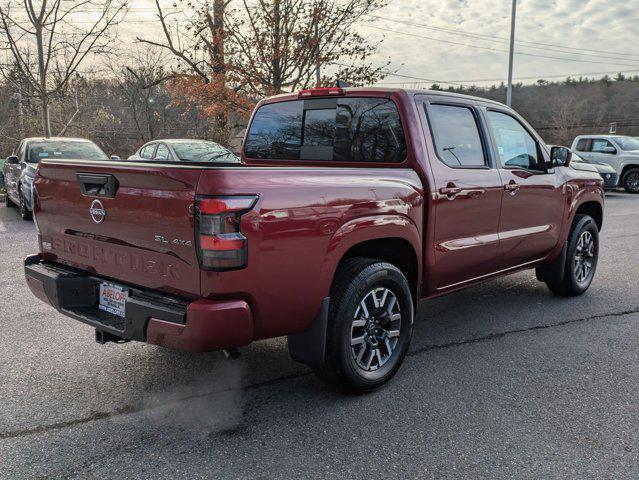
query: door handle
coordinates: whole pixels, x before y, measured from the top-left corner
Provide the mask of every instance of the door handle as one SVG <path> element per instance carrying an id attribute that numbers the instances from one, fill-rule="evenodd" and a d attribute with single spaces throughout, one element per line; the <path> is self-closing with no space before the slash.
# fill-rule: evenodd
<path id="1" fill-rule="evenodd" d="M 439 192 L 444 195 L 445 195 L 450 199 L 461 192 L 462 190 L 461 188 L 456 186 L 452 183 L 450 183 L 445 187 L 440 188 Z"/>
<path id="2" fill-rule="evenodd" d="M 504 189 L 514 195 L 516 194 L 520 187 L 519 185 L 512 180 L 509 183 L 504 185 Z"/>

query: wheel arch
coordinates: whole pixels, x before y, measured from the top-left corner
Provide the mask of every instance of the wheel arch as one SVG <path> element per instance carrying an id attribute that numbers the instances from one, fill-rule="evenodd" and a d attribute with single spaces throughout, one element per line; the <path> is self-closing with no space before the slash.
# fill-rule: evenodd
<path id="1" fill-rule="evenodd" d="M 597 223 L 598 230 L 602 231 L 601 230 L 603 222 L 603 210 L 602 206 L 599 202 L 595 201 L 585 201 L 578 206 L 575 212 L 575 216 L 580 214 L 584 214 L 588 215 L 595 220 L 596 225 Z"/>
<path id="2" fill-rule="evenodd" d="M 624 163 L 622 169 L 620 176 L 620 182 L 623 182 L 625 176 L 628 172 L 631 169 L 635 168 L 639 169 L 639 163 L 635 160 L 632 161 L 636 163 Z"/>
<path id="3" fill-rule="evenodd" d="M 335 232 L 330 241 L 322 270 L 322 276 L 327 287 L 326 294 L 333 282 L 337 271 L 340 265 L 345 259 L 360 256 L 388 262 L 398 267 L 407 278 L 411 286 L 411 290 L 416 300 L 419 295 L 422 276 L 422 259 L 420 255 L 422 245 L 421 228 L 410 216 L 391 214 L 360 217 L 345 223 Z"/>
<path id="4" fill-rule="evenodd" d="M 417 254 L 412 244 L 406 239 L 399 237 L 387 237 L 368 240 L 356 244 L 349 248 L 342 256 L 336 270 L 348 259 L 358 257 L 369 258 L 389 263 L 397 267 L 407 279 L 410 286 L 413 299 L 416 304 L 419 285 L 418 259 Z"/>

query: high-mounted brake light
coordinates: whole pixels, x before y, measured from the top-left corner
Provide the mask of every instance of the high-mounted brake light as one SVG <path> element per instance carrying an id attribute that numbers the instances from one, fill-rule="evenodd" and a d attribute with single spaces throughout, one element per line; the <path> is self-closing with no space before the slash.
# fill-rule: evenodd
<path id="1" fill-rule="evenodd" d="M 196 237 L 201 268 L 209 270 L 226 270 L 244 268 L 247 263 L 247 240 L 240 230 L 240 217 L 252 209 L 256 202 L 258 196 L 231 196 L 227 197 L 196 197 L 197 227 Z"/>
<path id="2" fill-rule="evenodd" d="M 337 87 L 325 87 L 321 88 L 318 88 L 302 90 L 299 93 L 298 97 L 301 98 L 313 97 L 330 96 L 337 96 L 344 95 L 344 89 Z"/>

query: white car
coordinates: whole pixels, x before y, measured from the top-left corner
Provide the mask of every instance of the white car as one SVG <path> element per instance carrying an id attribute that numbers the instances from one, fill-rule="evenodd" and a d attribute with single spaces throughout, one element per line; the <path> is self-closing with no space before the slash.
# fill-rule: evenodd
<path id="1" fill-rule="evenodd" d="M 611 166 L 619 176 L 620 184 L 628 193 L 639 193 L 639 141 L 635 137 L 616 135 L 582 135 L 575 138 L 572 145 L 572 150 L 589 163 L 603 163 Z"/>
<path id="2" fill-rule="evenodd" d="M 217 143 L 211 141 L 192 139 L 163 139 L 149 142 L 140 147 L 137 152 L 128 158 L 128 160 L 143 161 L 180 162 L 180 161 L 201 162 L 238 163 L 240 159 L 229 150 Z"/>

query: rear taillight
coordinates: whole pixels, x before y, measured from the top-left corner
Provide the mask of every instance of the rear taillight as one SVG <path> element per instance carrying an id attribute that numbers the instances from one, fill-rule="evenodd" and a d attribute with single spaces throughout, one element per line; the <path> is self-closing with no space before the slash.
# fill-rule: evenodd
<path id="1" fill-rule="evenodd" d="M 247 264 L 247 240 L 240 230 L 240 220 L 242 215 L 252 209 L 257 200 L 257 196 L 234 196 L 230 197 L 196 197 L 197 228 L 196 237 L 201 268 L 209 270 L 227 270 L 244 268 Z"/>

